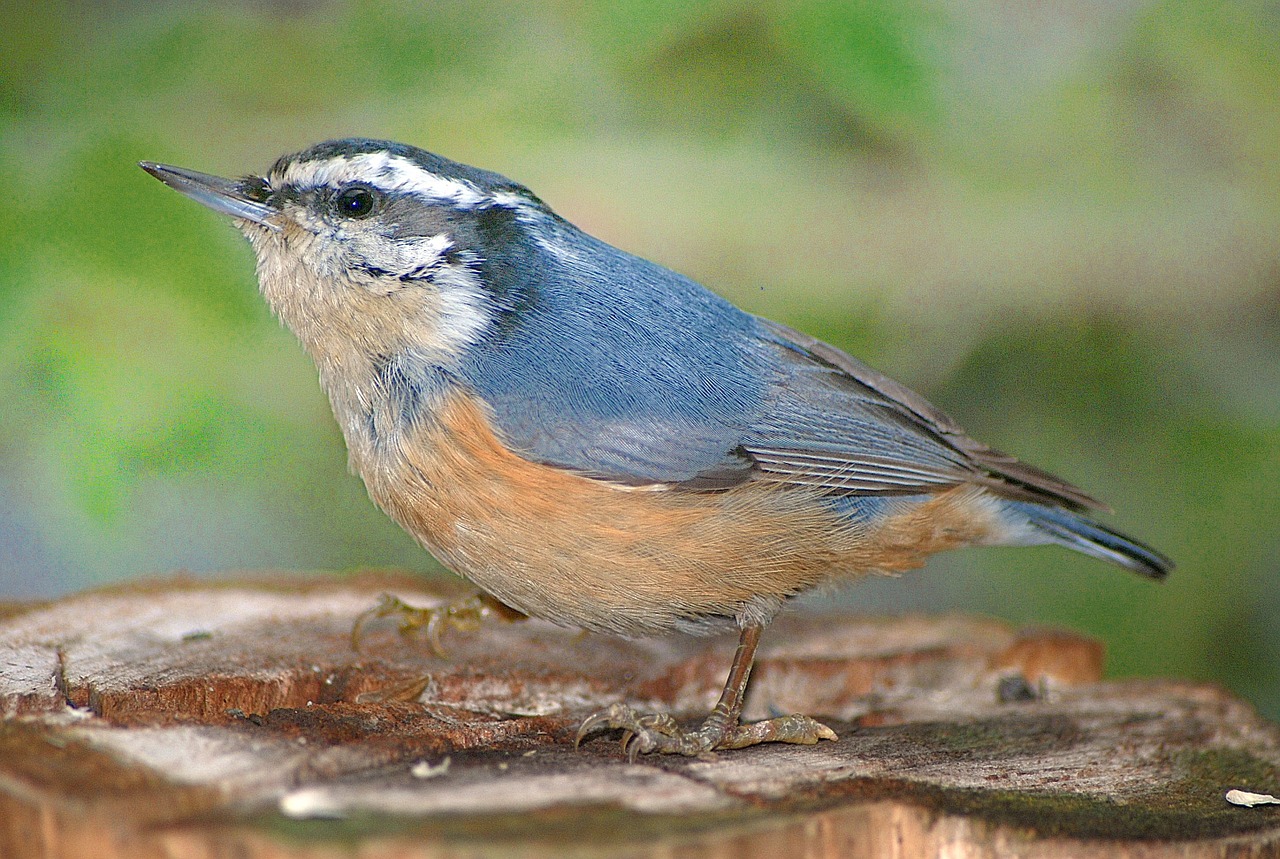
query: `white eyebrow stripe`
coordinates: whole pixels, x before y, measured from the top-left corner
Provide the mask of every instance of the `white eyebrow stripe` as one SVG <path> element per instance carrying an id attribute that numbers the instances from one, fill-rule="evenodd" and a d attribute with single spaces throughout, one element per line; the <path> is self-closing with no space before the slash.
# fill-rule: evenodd
<path id="1" fill-rule="evenodd" d="M 341 187 L 351 182 L 362 181 L 387 192 L 407 192 L 462 206 L 479 206 L 491 201 L 491 197 L 482 193 L 472 184 L 464 181 L 435 175 L 406 159 L 383 152 L 374 152 L 350 156 L 340 156 L 321 161 L 293 162 L 286 167 L 278 182 L 299 187 Z"/>
<path id="2" fill-rule="evenodd" d="M 508 192 L 497 192 L 491 198 L 495 203 L 501 206 L 522 211 L 533 209 L 529 200 L 519 195 Z"/>

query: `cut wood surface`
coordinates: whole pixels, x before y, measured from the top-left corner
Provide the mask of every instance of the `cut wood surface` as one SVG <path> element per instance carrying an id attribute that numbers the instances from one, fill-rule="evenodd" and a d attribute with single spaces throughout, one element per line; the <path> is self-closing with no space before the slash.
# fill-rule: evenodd
<path id="1" fill-rule="evenodd" d="M 4 607 L 0 626 L 0 857 L 196 857 L 763 856 L 1280 857 L 1280 807 L 1230 805 L 1227 790 L 1280 793 L 1280 731 L 1218 687 L 1163 680 L 1101 682 L 1102 646 L 1070 632 L 1016 631 L 997 621 L 958 616 L 871 618 L 843 614 L 785 615 L 766 632 L 748 701 L 748 718 L 799 711 L 823 718 L 841 738 L 810 747 L 767 746 L 691 759 L 623 757 L 616 733 L 592 737 L 575 751 L 573 737 L 584 716 L 618 700 L 696 720 L 713 705 L 733 650 L 733 638 L 621 641 L 528 621 L 445 633 L 445 655 L 399 635 L 392 619 L 371 624 L 357 653 L 349 641 L 354 620 L 389 591 L 416 605 L 437 604 L 462 592 L 401 575 L 372 573 L 343 577 L 246 577 L 225 581 L 170 580 L 82 594 L 51 603 Z"/>

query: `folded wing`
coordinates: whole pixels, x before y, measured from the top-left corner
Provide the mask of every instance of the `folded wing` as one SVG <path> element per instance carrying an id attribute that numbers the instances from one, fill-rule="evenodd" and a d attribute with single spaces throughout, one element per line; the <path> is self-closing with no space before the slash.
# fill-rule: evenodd
<path id="1" fill-rule="evenodd" d="M 764 340 L 777 350 L 779 373 L 769 407 L 747 428 L 740 446 L 764 479 L 823 488 L 835 494 L 921 494 L 966 482 L 981 483 L 1008 497 L 1078 508 L 1103 508 L 1099 502 L 1067 482 L 970 438 L 952 419 L 916 393 L 827 344 L 782 325 L 760 319 Z"/>

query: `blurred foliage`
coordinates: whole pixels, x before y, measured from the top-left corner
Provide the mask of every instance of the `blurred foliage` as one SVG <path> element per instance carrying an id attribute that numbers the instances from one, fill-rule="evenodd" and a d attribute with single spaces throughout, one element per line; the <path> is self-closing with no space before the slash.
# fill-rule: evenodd
<path id="1" fill-rule="evenodd" d="M 1113 671 L 1218 678 L 1280 717 L 1280 149 L 1280 6 L 1273 0 L 1127 0 L 1034 6 L 936 0 L 621 2 L 352 2 L 35 4 L 0 1 L 0 177 L 8 200 L 0 218 L 0 594 L 39 596 L 168 568 L 437 566 L 364 499 L 306 358 L 256 298 L 249 250 L 221 219 L 158 186 L 133 165 L 144 157 L 226 174 L 249 172 L 318 139 L 353 134 L 401 139 L 514 176 L 591 233 L 690 274 L 746 307 L 825 337 L 927 393 L 981 438 L 1075 480 L 1117 507 L 1116 523 L 1175 556 L 1181 568 L 1159 587 L 1056 549 L 956 552 L 903 579 L 867 581 L 836 598 L 877 610 L 965 608 L 1029 623 L 1072 624 L 1108 641 Z"/>

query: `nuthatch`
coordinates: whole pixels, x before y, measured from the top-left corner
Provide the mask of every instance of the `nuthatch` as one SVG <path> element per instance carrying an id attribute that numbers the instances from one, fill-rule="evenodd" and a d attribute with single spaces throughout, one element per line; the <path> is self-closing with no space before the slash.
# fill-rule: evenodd
<path id="1" fill-rule="evenodd" d="M 350 463 L 380 507 L 450 568 L 517 611 L 558 624 L 623 636 L 738 628 L 740 640 L 720 702 L 697 730 L 617 704 L 586 719 L 578 737 L 603 726 L 627 731 L 627 751 L 692 754 L 770 742 L 813 743 L 836 735 L 806 715 L 741 724 L 742 699 L 761 632 L 789 598 L 829 581 L 917 567 L 933 552 L 965 546 L 1059 544 L 1159 580 L 1173 567 L 1167 557 L 1081 514 L 1102 505 L 1073 485 L 969 438 L 954 421 L 920 396 L 828 344 L 741 310 L 687 278 L 595 239 L 561 218 L 526 188 L 501 176 L 397 143 L 346 138 L 280 158 L 265 176 L 230 180 L 144 161 L 141 166 L 163 183 L 231 217 L 253 245 L 262 295 L 312 356 L 349 448 Z"/>

